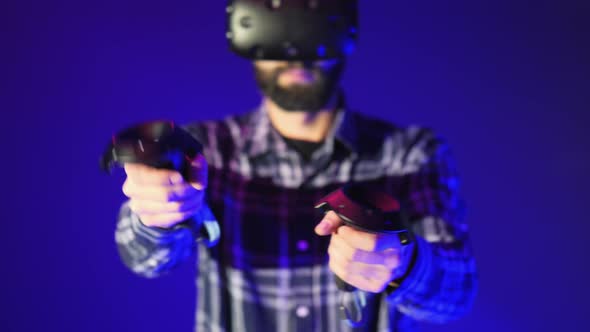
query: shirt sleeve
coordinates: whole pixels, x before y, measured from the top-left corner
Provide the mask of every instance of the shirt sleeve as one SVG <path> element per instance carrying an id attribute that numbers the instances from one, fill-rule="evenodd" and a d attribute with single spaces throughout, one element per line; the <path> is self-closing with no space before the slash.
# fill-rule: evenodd
<path id="1" fill-rule="evenodd" d="M 474 258 L 469 243 L 468 228 L 464 220 L 464 206 L 459 194 L 459 181 L 454 161 L 447 144 L 439 138 L 432 137 L 422 141 L 415 146 L 420 152 L 410 152 L 409 157 L 422 155 L 422 161 L 416 171 L 409 175 L 408 186 L 408 202 L 407 206 L 410 217 L 413 221 L 412 228 L 416 236 L 417 255 L 412 269 L 398 288 L 389 290 L 387 299 L 390 306 L 394 306 L 401 312 L 417 320 L 435 322 L 445 322 L 459 317 L 468 312 L 473 303 L 477 289 L 477 275 Z"/>
<path id="2" fill-rule="evenodd" d="M 206 233 L 211 233 L 210 226 L 218 224 L 207 206 L 203 206 L 196 215 L 187 222 L 189 227 L 177 227 L 170 229 L 155 228 L 144 225 L 136 214 L 131 211 L 127 201 L 120 208 L 115 235 L 115 239 L 122 262 L 131 270 L 141 276 L 149 278 L 157 277 L 168 272 L 192 255 L 197 247 L 197 242 L 206 241 Z"/>

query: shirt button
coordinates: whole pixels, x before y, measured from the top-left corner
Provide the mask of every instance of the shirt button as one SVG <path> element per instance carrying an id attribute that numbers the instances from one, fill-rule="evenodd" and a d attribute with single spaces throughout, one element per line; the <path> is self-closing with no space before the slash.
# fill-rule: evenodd
<path id="1" fill-rule="evenodd" d="M 302 252 L 307 251 L 309 248 L 309 244 L 308 242 L 304 240 L 299 240 L 296 245 L 298 250 Z"/>
<path id="2" fill-rule="evenodd" d="M 298 308 L 297 306 L 296 313 L 297 317 L 302 318 L 304 318 L 308 316 L 310 312 L 309 308 L 306 306 L 299 306 Z"/>

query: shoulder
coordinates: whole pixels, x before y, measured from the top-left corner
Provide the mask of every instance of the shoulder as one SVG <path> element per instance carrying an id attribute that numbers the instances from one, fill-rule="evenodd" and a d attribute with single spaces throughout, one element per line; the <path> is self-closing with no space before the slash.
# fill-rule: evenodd
<path id="1" fill-rule="evenodd" d="M 357 149 L 363 161 L 375 162 L 384 167 L 387 174 L 402 174 L 413 173 L 427 165 L 438 164 L 453 164 L 453 157 L 446 139 L 431 127 L 416 124 L 404 125 L 369 115 L 358 113 L 354 113 L 350 115 L 354 123 Z"/>
<path id="2" fill-rule="evenodd" d="M 205 145 L 216 145 L 229 143 L 233 140 L 237 140 L 249 131 L 249 125 L 256 111 L 248 111 L 248 112 L 226 116 L 222 118 L 199 121 L 189 123 L 183 126 L 184 128 Z"/>
<path id="3" fill-rule="evenodd" d="M 357 112 L 350 112 L 350 116 L 354 123 L 358 135 L 358 139 L 364 144 L 375 145 L 382 147 L 390 145 L 397 150 L 401 149 L 409 151 L 415 149 L 430 150 L 441 144 L 445 141 L 433 128 L 427 126 L 414 124 L 404 125 L 378 117 Z"/>
<path id="4" fill-rule="evenodd" d="M 252 119 L 256 112 L 253 111 L 226 116 L 222 118 L 202 121 L 193 122 L 183 126 L 190 134 L 202 143 L 203 147 L 203 153 L 210 166 L 220 169 L 229 163 L 229 161 L 240 148 L 244 137 L 246 137 L 246 133 L 250 130 Z"/>

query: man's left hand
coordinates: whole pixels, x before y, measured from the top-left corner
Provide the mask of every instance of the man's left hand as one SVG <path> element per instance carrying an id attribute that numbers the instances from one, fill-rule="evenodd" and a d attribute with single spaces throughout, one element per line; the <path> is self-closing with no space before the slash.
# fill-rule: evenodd
<path id="1" fill-rule="evenodd" d="M 402 246 L 397 234 L 376 234 L 360 231 L 345 225 L 335 212 L 329 211 L 315 229 L 316 234 L 323 236 L 331 235 L 330 245 L 328 249 L 330 269 L 345 282 L 361 290 L 377 293 L 381 292 L 394 280 L 405 274 L 414 249 L 413 243 Z"/>

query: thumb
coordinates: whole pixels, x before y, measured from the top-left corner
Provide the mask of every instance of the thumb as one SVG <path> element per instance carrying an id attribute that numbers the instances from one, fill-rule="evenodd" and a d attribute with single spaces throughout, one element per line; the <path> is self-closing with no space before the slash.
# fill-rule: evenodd
<path id="1" fill-rule="evenodd" d="M 336 231 L 336 229 L 342 225 L 343 223 L 342 219 L 333 211 L 330 211 L 325 214 L 323 219 L 320 222 L 315 228 L 315 234 L 322 236 L 329 235 Z"/>
<path id="2" fill-rule="evenodd" d="M 202 154 L 199 154 L 191 161 L 190 166 L 190 176 L 189 181 L 191 185 L 195 188 L 199 190 L 203 190 L 207 187 L 208 171 L 208 165 L 206 160 Z"/>

